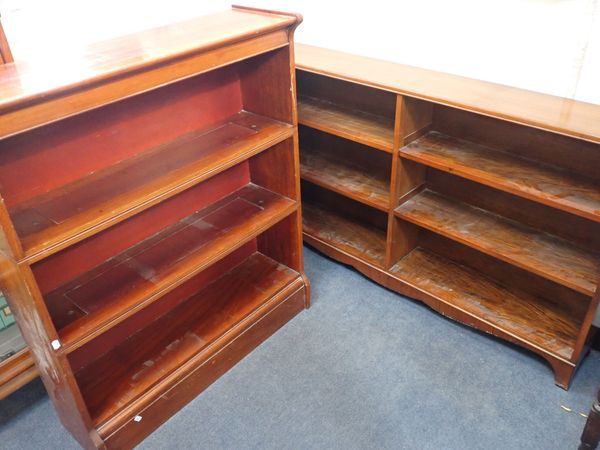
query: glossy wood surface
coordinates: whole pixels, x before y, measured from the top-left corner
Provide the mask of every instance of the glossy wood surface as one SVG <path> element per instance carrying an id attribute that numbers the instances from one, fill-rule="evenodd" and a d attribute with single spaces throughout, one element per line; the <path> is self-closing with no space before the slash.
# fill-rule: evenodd
<path id="1" fill-rule="evenodd" d="M 167 315 L 160 318 L 151 325 L 108 352 L 76 374 L 77 379 L 96 425 L 103 423 L 119 409 L 125 406 L 153 385 L 204 349 L 255 310 L 267 299 L 271 297 L 298 277 L 297 273 L 256 252 L 244 262 L 187 300 Z M 98 377 L 99 372 L 105 375 Z"/>
<path id="2" fill-rule="evenodd" d="M 17 318 L 60 419 L 84 449 L 133 447 L 309 303 L 308 283 L 303 268 L 299 204 L 299 165 L 292 40 L 300 15 L 237 7 L 232 11 L 142 33 L 95 46 L 91 59 L 83 59 L 81 71 L 66 71 L 63 78 L 54 75 L 58 65 L 37 73 L 20 63 L 0 72 L 0 195 L 0 283 Z M 133 420 L 143 410 L 144 421 Z M 143 362 L 156 361 L 154 369 Z"/>
<path id="3" fill-rule="evenodd" d="M 600 277 L 600 254 L 588 251 L 562 239 L 542 231 L 531 228 L 456 200 L 427 189 L 412 197 L 396 209 L 396 214 L 401 218 L 472 247 L 592 297 L 596 289 L 597 281 Z"/>
<path id="4" fill-rule="evenodd" d="M 307 45 L 298 44 L 296 48 L 297 67 L 303 70 L 343 79 L 408 96 L 483 114 L 489 116 L 595 142 L 600 144 L 600 106 L 588 103 L 533 92 L 520 89 L 419 68 Z"/>
<path id="5" fill-rule="evenodd" d="M 386 209 L 366 198 L 373 189 L 371 164 L 357 157 L 372 158 L 378 145 L 364 141 L 366 151 L 356 152 L 352 141 L 371 128 L 349 119 L 357 127 L 340 135 L 335 119 L 324 114 L 320 132 L 346 137 L 346 143 L 333 146 L 324 139 L 314 145 L 311 134 L 301 134 L 301 159 L 313 163 L 304 165 L 303 178 L 312 183 L 303 184 L 304 241 L 333 258 L 350 265 L 378 283 L 420 301 L 448 317 L 534 351 L 546 359 L 554 371 L 556 384 L 567 389 L 578 363 L 585 356 L 591 325 L 597 308 L 600 279 L 600 183 L 600 107 L 334 51 L 300 45 L 297 54 L 300 98 L 318 99 L 312 102 L 344 108 L 348 113 L 377 112 L 383 117 L 393 118 L 392 163 L 387 173 L 376 172 L 390 200 Z M 356 208 L 346 208 L 349 198 L 370 206 L 357 215 Z M 361 176 L 345 168 L 356 162 Z M 382 226 L 378 214 L 387 213 L 387 226 Z M 334 193 L 340 194 L 335 201 L 326 200 Z M 331 159 L 331 148 L 336 148 L 336 159 Z M 369 239 L 375 229 L 379 239 Z M 395 111 L 389 108 L 395 96 Z M 305 119 L 300 108 L 300 124 Z M 405 263 L 406 271 L 398 270 Z"/>
<path id="6" fill-rule="evenodd" d="M 43 97 L 60 93 L 76 88 L 80 90 L 95 83 L 107 80 L 118 75 L 123 76 L 186 56 L 262 35 L 275 30 L 286 28 L 298 21 L 296 17 L 288 15 L 249 12 L 242 9 L 232 9 L 153 29 L 90 45 L 79 61 L 71 61 L 72 67 L 78 67 L 78 70 L 63 70 L 61 64 L 37 66 L 35 61 L 16 63 L 0 69 L 0 112 L 15 108 L 28 102 L 46 100 Z"/>
<path id="7" fill-rule="evenodd" d="M 306 97 L 299 97 L 298 102 L 299 123 L 308 126 L 385 151 L 391 152 L 393 141 L 393 125 L 389 119 L 366 112 L 347 109 L 323 100 Z"/>
<path id="8" fill-rule="evenodd" d="M 572 354 L 579 323 L 573 319 L 568 311 L 543 299 L 534 297 L 514 289 L 509 289 L 475 272 L 432 253 L 417 248 L 391 268 L 390 272 L 400 277 L 413 285 L 446 302 L 511 333 L 518 338 L 550 350 L 559 356 L 568 360 Z"/>
<path id="9" fill-rule="evenodd" d="M 109 448 L 132 448 L 159 425 L 189 402 L 190 398 L 200 393 L 291 319 L 305 308 L 306 290 L 298 278 L 297 283 L 282 291 L 235 327 L 236 339 L 231 338 L 231 333 L 218 341 L 182 366 L 169 377 L 178 380 L 171 383 L 174 387 L 169 389 L 165 379 L 150 390 L 152 395 L 146 395 L 138 399 L 122 410 L 120 414 L 100 427 L 100 432 Z M 143 419 L 140 423 L 134 419 L 140 414 Z"/>
<path id="10" fill-rule="evenodd" d="M 250 183 L 249 185 L 176 223 L 147 239 L 122 252 L 96 267 L 48 294 L 46 300 L 59 332 L 65 351 L 71 351 L 123 320 L 202 270 L 213 262 L 234 250 L 295 210 L 294 202 Z"/>
<path id="11" fill-rule="evenodd" d="M 24 248 L 26 259 L 34 261 L 44 255 L 52 254 L 70 242 L 98 231 L 179 192 L 216 174 L 282 140 L 291 136 L 292 130 L 290 126 L 247 112 L 241 112 L 210 129 L 193 133 L 133 158 L 124 161 L 30 200 L 16 207 L 10 211 Z"/>
<path id="12" fill-rule="evenodd" d="M 513 155 L 435 132 L 432 132 L 401 149 L 401 156 L 499 189 L 573 213 L 592 220 L 600 222 L 600 184 L 555 168 L 513 156 Z"/>

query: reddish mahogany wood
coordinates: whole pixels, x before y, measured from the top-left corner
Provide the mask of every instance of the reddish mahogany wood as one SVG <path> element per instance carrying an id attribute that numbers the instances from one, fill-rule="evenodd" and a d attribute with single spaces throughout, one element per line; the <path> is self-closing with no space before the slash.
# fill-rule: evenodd
<path id="1" fill-rule="evenodd" d="M 165 315 L 76 373 L 76 377 L 95 424 L 101 424 L 156 383 L 174 371 L 191 358 L 198 354 L 261 306 L 265 301 L 276 294 L 298 277 L 297 273 L 256 252 L 242 263 Z"/>
<path id="2" fill-rule="evenodd" d="M 251 316 L 257 320 L 250 324 L 246 321 L 240 324 L 238 336 L 221 346 L 219 342 L 206 352 L 191 360 L 178 371 L 174 388 L 167 389 L 164 382 L 159 384 L 152 389 L 154 395 L 141 398 L 124 409 L 120 415 L 99 428 L 109 448 L 131 448 L 163 422 L 165 417 L 172 415 L 189 401 L 191 396 L 197 395 L 244 357 L 251 351 L 301 311 L 305 307 L 306 289 L 298 280 L 295 286 L 301 286 L 294 292 L 290 289 L 283 290 L 267 304 Z M 139 414 L 144 419 L 139 423 L 133 419 Z M 183 373 L 190 373 L 186 377 Z"/>
<path id="3" fill-rule="evenodd" d="M 152 236 L 176 222 L 206 207 L 251 182 L 248 164 L 239 164 L 225 172 L 152 207 L 100 233 L 82 241 L 42 260 L 31 266 L 42 293 L 46 294 L 73 279 L 87 272 L 119 253 Z"/>
<path id="4" fill-rule="evenodd" d="M 309 305 L 306 277 L 303 273 L 299 204 L 299 167 L 292 36 L 301 16 L 235 7 L 235 11 L 154 30 L 97 47 L 93 57 L 79 61 L 90 73 L 63 72 L 63 78 L 53 80 L 51 67 L 35 73 L 19 62 L 12 69 L 0 68 L 0 193 L 6 200 L 0 201 L 0 283 L 16 316 L 61 421 L 83 448 L 127 448 L 136 444 L 302 308 Z M 170 343 L 152 337 L 168 336 L 192 343 L 192 352 L 176 356 L 166 374 L 152 373 L 138 384 L 134 401 L 119 406 L 119 395 L 128 400 L 126 366 L 109 358 L 103 372 L 88 371 L 82 384 L 75 377 L 140 335 L 146 336 L 140 348 L 129 348 L 127 357 L 159 357 Z M 258 252 L 274 264 L 274 278 L 260 278 L 262 264 L 252 265 L 243 279 L 257 282 L 252 287 L 223 275 Z M 129 408 L 144 409 L 145 421 L 139 426 Z M 197 346 L 192 332 L 201 333 L 213 343 Z M 141 42 L 156 53 L 150 55 L 129 46 Z M 224 282 L 203 298 L 218 278 Z M 104 416 L 102 425 L 90 413 Z M 116 376 L 103 385 L 107 373 Z"/>
<path id="5" fill-rule="evenodd" d="M 205 179 L 262 150 L 271 145 L 291 136 L 292 130 L 289 126 L 251 113 L 241 112 L 218 124 L 212 129 L 195 132 L 133 158 L 128 159 L 36 197 L 9 210 L 21 239 L 27 258 L 32 261 L 38 260 L 41 252 L 46 255 L 59 249 L 69 242 L 95 232 L 126 217 Z"/>
<path id="6" fill-rule="evenodd" d="M 295 210 L 295 202 L 251 184 L 173 224 L 156 234 L 116 255 L 75 279 L 46 295 L 49 310 L 58 329 L 65 351 L 69 352 L 113 326 L 188 279 L 212 263 L 245 243 Z"/>

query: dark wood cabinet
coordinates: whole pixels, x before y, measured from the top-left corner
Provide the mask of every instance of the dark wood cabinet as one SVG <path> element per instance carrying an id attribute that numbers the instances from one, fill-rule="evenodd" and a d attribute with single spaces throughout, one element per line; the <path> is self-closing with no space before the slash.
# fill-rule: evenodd
<path id="1" fill-rule="evenodd" d="M 80 61 L 81 73 L 11 63 L 0 69 L 0 180 L 1 206 L 0 262 L 2 288 L 18 320 L 45 386 L 65 426 L 84 448 L 131 448 L 296 314 L 309 305 L 308 285 L 303 270 L 293 49 L 293 31 L 301 20 L 299 16 L 237 7 L 228 11 L 97 45 Z"/>
<path id="2" fill-rule="evenodd" d="M 421 301 L 449 317 L 522 346 L 542 355 L 553 367 L 558 385 L 567 388 L 578 362 L 585 356 L 591 337 L 591 325 L 599 302 L 600 258 L 600 106 L 303 45 L 297 45 L 298 104 L 305 241 L 338 261 L 351 265 L 374 280 L 398 292 Z"/>

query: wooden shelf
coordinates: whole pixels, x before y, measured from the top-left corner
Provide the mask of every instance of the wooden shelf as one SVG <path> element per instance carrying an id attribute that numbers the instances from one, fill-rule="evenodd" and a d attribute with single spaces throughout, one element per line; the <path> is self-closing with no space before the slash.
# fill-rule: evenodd
<path id="1" fill-rule="evenodd" d="M 242 111 L 208 129 L 202 129 L 103 170 L 93 173 L 82 179 L 37 197 L 12 209 L 10 213 L 25 252 L 25 259 L 32 262 L 40 259 L 149 207 L 234 165 L 291 136 L 294 130 L 290 125 L 248 112 Z"/>
<path id="2" fill-rule="evenodd" d="M 345 217 L 334 212 L 304 201 L 302 206 L 303 218 L 303 232 L 309 235 L 354 256 L 370 262 L 383 268 L 385 257 L 386 235 L 384 231 L 374 227 L 370 227 L 349 217 Z"/>
<path id="3" fill-rule="evenodd" d="M 538 275 L 568 287 L 591 297 L 595 294 L 596 285 L 600 277 L 600 255 L 578 247 L 563 239 L 469 205 L 446 197 L 427 189 L 412 197 L 395 210 L 397 216 L 412 223 L 452 239 Z"/>
<path id="4" fill-rule="evenodd" d="M 251 183 L 219 201 L 191 215 L 117 255 L 50 293 L 44 298 L 58 330 L 64 351 L 70 352 L 102 333 L 113 327 L 196 274 L 209 265 L 241 246 L 290 214 L 297 208 L 295 202 Z"/>
<path id="5" fill-rule="evenodd" d="M 511 154 L 435 132 L 431 132 L 400 149 L 400 155 L 405 158 L 517 195 L 551 206 L 600 223 L 600 185 L 568 173 L 559 169 L 517 157 Z"/>
<path id="6" fill-rule="evenodd" d="M 298 98 L 298 117 L 299 123 L 325 132 L 388 152 L 393 152 L 394 132 L 393 119 L 380 116 L 362 111 L 352 110 L 321 99 L 303 96 Z"/>
<path id="7" fill-rule="evenodd" d="M 509 289 L 471 269 L 457 264 L 447 259 L 417 247 L 390 269 L 391 273 L 400 279 L 427 293 L 452 308 L 457 309 L 478 320 L 485 322 L 494 328 L 510 334 L 519 341 L 547 350 L 566 360 L 570 360 L 576 343 L 576 339 L 581 325 L 567 308 L 552 303 L 545 299 L 533 296 L 517 290 Z"/>
<path id="8" fill-rule="evenodd" d="M 389 193 L 390 189 L 389 180 L 381 178 L 348 161 L 326 157 L 322 153 L 303 148 L 301 154 L 301 178 L 370 206 L 387 212 L 389 208 Z"/>
<path id="9" fill-rule="evenodd" d="M 235 326 L 249 317 L 281 290 L 299 278 L 298 273 L 257 252 L 171 311 L 109 351 L 76 373 L 76 378 L 94 423 L 100 425 L 155 385 L 172 374 L 192 358 L 206 359 L 214 343 L 221 338 L 232 339 L 236 336 Z"/>

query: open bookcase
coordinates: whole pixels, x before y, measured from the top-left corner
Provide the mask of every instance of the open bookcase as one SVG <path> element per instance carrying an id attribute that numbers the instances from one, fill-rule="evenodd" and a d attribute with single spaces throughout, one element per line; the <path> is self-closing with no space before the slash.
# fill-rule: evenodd
<path id="1" fill-rule="evenodd" d="M 303 271 L 292 33 L 301 20 L 298 16 L 236 7 L 229 11 L 101 44 L 81 63 L 90 69 L 84 79 L 59 71 L 51 76 L 38 68 L 8 64 L 0 73 L 0 137 L 1 248 L 2 286 L 35 359 L 37 367 L 64 425 L 84 448 L 131 448 L 295 315 L 309 305 L 308 286 Z"/>
<path id="2" fill-rule="evenodd" d="M 567 389 L 578 362 L 585 356 L 591 336 L 591 325 L 599 302 L 600 260 L 600 106 L 569 100 L 299 44 L 296 49 L 304 237 L 306 242 L 324 253 L 355 268 L 382 285 L 423 302 L 444 315 L 537 352 L 553 366 L 556 384 Z"/>

